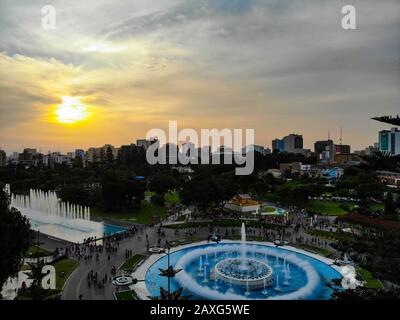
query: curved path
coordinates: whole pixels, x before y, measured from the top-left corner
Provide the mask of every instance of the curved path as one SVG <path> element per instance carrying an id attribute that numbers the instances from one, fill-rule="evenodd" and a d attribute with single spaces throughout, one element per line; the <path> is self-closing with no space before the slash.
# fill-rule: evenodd
<path id="1" fill-rule="evenodd" d="M 150 246 L 156 245 L 159 238 L 156 227 L 147 227 L 144 232 L 137 231 L 135 235 L 120 240 L 118 252 L 109 254 L 108 252 L 99 253 L 99 262 L 95 258 L 95 253 L 93 253 L 93 259 L 86 261 L 81 258 L 79 267 L 71 274 L 64 287 L 62 295 L 62 300 L 78 300 L 81 294 L 83 300 L 110 300 L 114 299 L 113 294 L 117 288 L 109 282 L 102 288 L 92 285 L 89 287 L 87 279 L 88 274 L 91 270 L 98 273 L 98 279 L 102 279 L 106 273 L 109 279 L 111 275 L 111 269 L 114 265 L 117 269 L 126 260 L 125 255 L 125 249 L 132 250 L 132 254 L 147 254 L 146 238 L 145 231 L 148 235 Z M 44 243 L 43 247 L 52 250 L 56 248 L 69 247 L 69 243 L 64 241 L 54 239 L 41 235 L 40 241 Z M 174 229 L 162 228 L 165 233 L 165 237 L 161 237 L 161 244 L 164 244 L 167 238 L 169 241 L 186 238 L 184 230 L 180 230 L 179 234 L 175 234 Z M 206 239 L 209 234 L 209 230 L 207 227 L 198 228 L 195 237 L 202 240 Z M 217 232 L 224 238 L 226 229 L 239 231 L 240 228 L 232 227 L 217 227 Z M 296 242 L 294 236 L 300 235 L 305 238 L 310 238 L 302 229 L 291 236 L 292 242 Z M 251 235 L 252 227 L 247 234 Z M 108 261 L 108 255 L 110 255 L 110 261 Z M 73 258 L 71 254 L 70 258 Z"/>

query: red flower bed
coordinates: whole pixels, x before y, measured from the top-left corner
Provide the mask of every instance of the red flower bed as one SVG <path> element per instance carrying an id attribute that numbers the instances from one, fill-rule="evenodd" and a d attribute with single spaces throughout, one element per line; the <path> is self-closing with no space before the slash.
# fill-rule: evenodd
<path id="1" fill-rule="evenodd" d="M 345 223 L 358 224 L 367 227 L 374 228 L 387 231 L 392 230 L 400 230 L 400 222 L 398 221 L 389 220 L 381 218 L 374 217 L 357 214 L 349 214 L 351 215 L 341 216 L 343 217 L 338 217 L 338 221 L 341 222 Z"/>

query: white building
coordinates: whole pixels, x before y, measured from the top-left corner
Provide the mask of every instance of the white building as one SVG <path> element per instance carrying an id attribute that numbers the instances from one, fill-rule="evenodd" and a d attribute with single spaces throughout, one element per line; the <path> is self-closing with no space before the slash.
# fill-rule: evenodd
<path id="1" fill-rule="evenodd" d="M 261 207 L 261 206 L 259 202 L 251 199 L 251 197 L 247 194 L 238 194 L 238 195 L 231 199 L 230 201 L 226 203 L 224 208 L 230 210 L 240 213 L 247 213 L 245 212 L 254 213 L 258 214 Z"/>
<path id="2" fill-rule="evenodd" d="M 392 155 L 399 155 L 400 153 L 400 132 L 397 128 L 393 128 L 389 131 L 390 130 L 383 130 L 379 132 L 379 150 L 382 152 L 388 152 Z"/>

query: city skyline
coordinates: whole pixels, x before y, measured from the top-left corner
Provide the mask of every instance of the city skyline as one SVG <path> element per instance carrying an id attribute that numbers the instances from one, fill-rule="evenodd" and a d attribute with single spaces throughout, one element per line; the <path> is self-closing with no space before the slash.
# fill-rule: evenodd
<path id="1" fill-rule="evenodd" d="M 379 130 L 390 129 L 388 125 L 370 121 L 371 117 L 387 114 L 396 114 L 400 100 L 399 87 L 399 58 L 400 40 L 397 35 L 400 24 L 397 18 L 400 8 L 398 1 L 386 0 L 384 6 L 374 1 L 352 1 L 357 10 L 357 30 L 342 30 L 341 25 L 341 8 L 347 1 L 323 2 L 304 1 L 300 4 L 284 4 L 279 1 L 241 0 L 195 1 L 190 0 L 148 1 L 136 0 L 115 5 L 106 1 L 88 1 L 78 6 L 70 2 L 56 0 L 53 4 L 57 12 L 56 30 L 44 30 L 41 25 L 43 3 L 36 1 L 2 1 L 0 22 L 2 37 L 0 44 L 0 68 L 12 71 L 0 76 L 0 124 L 2 128 L 0 147 L 8 153 L 28 147 L 65 152 L 80 148 L 86 149 L 107 143 L 117 146 L 127 144 L 145 136 L 147 131 L 154 128 L 166 129 L 170 120 L 177 120 L 180 127 L 198 129 L 205 128 L 255 128 L 255 144 L 270 147 L 273 139 L 292 133 L 303 134 L 305 148 L 313 149 L 314 141 L 327 139 L 329 131 L 332 139 L 339 143 L 340 127 L 343 126 L 343 143 L 351 145 L 353 150 L 362 149 L 377 142 Z"/>
<path id="2" fill-rule="evenodd" d="M 123 146 L 138 145 L 138 141 L 150 141 L 140 136 L 139 138 L 131 140 L 125 143 L 118 145 L 106 142 L 101 143 L 97 145 L 91 145 L 88 147 L 77 146 L 69 149 L 62 149 L 58 148 L 45 150 L 36 146 L 23 146 L 19 149 L 7 150 L 0 145 L 0 149 L 6 152 L 8 156 L 14 153 L 22 151 L 25 149 L 34 149 L 43 154 L 52 153 L 59 153 L 66 154 L 80 150 L 87 151 L 94 148 L 97 149 L 107 146 L 111 146 L 117 149 Z M 379 143 L 379 139 L 380 131 L 377 133 L 377 140 L 360 148 L 355 148 L 341 139 L 340 134 L 337 138 L 332 136 L 329 130 L 327 137 L 323 137 L 314 141 L 309 141 L 309 146 L 304 143 L 302 149 L 313 151 L 315 147 L 315 143 L 318 142 L 332 141 L 336 145 L 349 145 L 353 151 L 360 151 Z M 283 140 L 283 138 L 293 135 L 297 136 L 298 135 L 302 137 L 303 141 L 307 141 L 301 133 L 288 133 L 281 137 L 276 137 L 267 144 L 259 144 L 255 142 L 254 144 L 243 144 L 242 148 L 253 146 L 262 147 L 271 151 L 274 149 L 273 144 L 275 140 Z M 177 147 L 181 147 L 184 143 L 194 143 L 190 141 L 178 141 Z M 212 144 L 199 145 L 201 144 L 194 144 L 196 148 L 208 147 Z M 229 146 L 222 139 L 219 147 Z M 384 131 L 389 130 L 392 126 L 388 127 L 386 123 L 386 128 L 381 129 Z M 168 139 L 166 144 L 172 144 Z"/>

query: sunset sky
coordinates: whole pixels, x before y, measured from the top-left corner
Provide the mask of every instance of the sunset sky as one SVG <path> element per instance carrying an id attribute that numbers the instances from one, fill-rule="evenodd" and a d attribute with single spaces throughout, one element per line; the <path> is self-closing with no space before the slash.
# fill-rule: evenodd
<path id="1" fill-rule="evenodd" d="M 389 127 L 369 119 L 374 116 L 399 113 L 400 97 L 400 0 L 309 0 L 293 1 L 271 0 L 87 0 L 49 0 L 56 10 L 56 30 L 44 30 L 41 25 L 42 15 L 41 10 L 47 1 L 0 0 L 0 147 L 9 152 L 32 146 L 43 151 L 70 151 L 109 143 L 117 146 L 134 142 L 152 128 L 166 128 L 169 120 L 177 120 L 180 128 L 255 128 L 255 143 L 270 146 L 272 139 L 291 133 L 304 134 L 305 147 L 312 148 L 314 140 L 326 139 L 329 131 L 333 139 L 339 140 L 340 125 L 343 127 L 343 142 L 351 144 L 353 150 L 363 148 L 378 141 L 378 131 Z M 341 25 L 341 7 L 350 3 L 357 8 L 357 30 L 342 30 Z M 78 104 L 80 109 L 71 115 L 68 108 L 72 104 Z"/>

